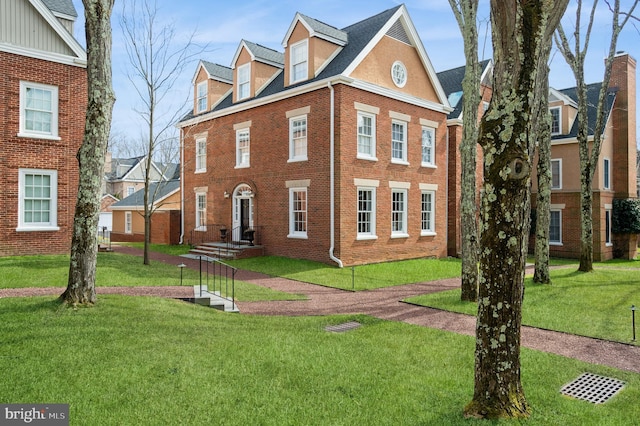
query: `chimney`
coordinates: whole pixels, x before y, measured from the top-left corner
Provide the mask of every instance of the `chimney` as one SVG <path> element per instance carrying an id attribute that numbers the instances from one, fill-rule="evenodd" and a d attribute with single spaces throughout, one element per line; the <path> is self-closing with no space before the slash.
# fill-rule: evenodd
<path id="1" fill-rule="evenodd" d="M 617 88 L 616 98 L 611 115 L 611 121 L 613 128 L 613 188 L 616 192 L 614 198 L 635 198 L 637 194 L 637 181 L 636 158 L 637 154 L 636 141 L 636 60 L 627 53 L 618 51 L 614 57 L 611 72 L 610 88 Z"/>

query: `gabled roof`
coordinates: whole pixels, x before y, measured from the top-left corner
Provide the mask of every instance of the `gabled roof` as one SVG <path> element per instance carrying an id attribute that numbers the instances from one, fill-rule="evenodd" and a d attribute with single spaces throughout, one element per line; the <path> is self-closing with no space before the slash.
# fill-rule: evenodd
<path id="1" fill-rule="evenodd" d="M 308 31 L 311 37 L 317 37 L 331 42 L 340 46 L 344 46 L 348 41 L 348 34 L 344 31 L 307 16 L 300 13 L 297 13 L 288 30 L 282 42 L 283 47 L 287 46 L 289 38 L 294 30 L 297 23 L 302 23 Z"/>
<path id="2" fill-rule="evenodd" d="M 588 131 L 588 136 L 593 136 L 594 132 L 597 113 L 597 109 L 596 106 L 598 102 L 599 93 L 602 83 L 595 83 L 587 85 L 587 109 Z M 610 88 L 607 92 L 605 99 L 604 116 L 605 114 L 605 123 L 607 122 L 612 111 L 616 96 L 617 89 Z M 576 138 L 578 133 L 578 120 L 576 119 L 569 134 L 556 135 L 552 136 L 552 140 Z M 573 87 L 557 91 L 570 99 L 577 104 L 577 88 Z"/>
<path id="3" fill-rule="evenodd" d="M 72 17 L 77 18 L 77 13 L 72 1 L 73 0 L 41 0 L 52 12 L 59 14 L 66 15 Z"/>
<path id="4" fill-rule="evenodd" d="M 153 205 L 157 205 L 176 192 L 180 189 L 180 180 L 172 180 L 170 181 L 165 181 L 157 183 L 151 183 L 149 186 L 149 192 L 150 196 L 155 196 Z M 144 189 L 140 189 L 131 195 L 112 205 L 111 208 L 121 210 L 128 207 L 132 208 L 139 207 L 144 207 Z"/>
<path id="5" fill-rule="evenodd" d="M 570 105 L 577 108 L 577 102 L 561 92 L 553 88 L 549 88 L 549 102 L 555 102 L 560 101 L 565 105 Z"/>
<path id="6" fill-rule="evenodd" d="M 207 74 L 209 79 L 217 80 L 218 81 L 229 84 L 233 84 L 233 71 L 231 68 L 221 65 L 209 62 L 201 59 L 192 80 L 192 84 L 195 83 L 195 79 L 196 79 L 200 69 L 204 69 Z"/>
<path id="7" fill-rule="evenodd" d="M 232 68 L 235 68 L 237 60 L 242 49 L 245 48 L 251 56 L 251 59 L 255 61 L 264 63 L 279 68 L 284 68 L 284 54 L 274 50 L 255 43 L 253 43 L 243 39 L 240 44 L 234 56 L 232 63 Z"/>
<path id="8" fill-rule="evenodd" d="M 451 105 L 454 109 L 448 116 L 449 119 L 460 118 L 462 114 L 463 104 L 463 89 L 462 84 L 465 74 L 466 66 L 467 65 L 440 72 L 437 75 L 445 93 L 448 98 Z M 492 64 L 492 60 L 479 61 L 479 68 L 481 71 L 481 81 L 486 80 L 486 74 L 490 72 Z"/>
<path id="9" fill-rule="evenodd" d="M 406 32 L 409 41 L 417 51 L 427 72 L 432 78 L 432 83 L 441 104 L 448 110 L 449 106 L 445 93 L 440 84 L 414 26 L 404 5 L 399 5 L 356 23 L 339 30 L 346 34 L 348 42 L 315 77 L 293 85 L 285 86 L 284 81 L 284 73 L 280 72 L 254 97 L 234 104 L 231 92 L 209 111 L 198 115 L 205 115 L 218 112 L 239 104 L 258 100 L 290 90 L 295 90 L 299 87 L 341 76 L 347 77 L 397 22 L 399 19 Z M 243 40 L 234 57 L 233 67 L 243 45 L 249 46 L 248 42 Z M 195 117 L 191 109 L 180 122 L 185 122 Z M 303 15 L 297 13 L 296 18 L 303 19 Z"/>

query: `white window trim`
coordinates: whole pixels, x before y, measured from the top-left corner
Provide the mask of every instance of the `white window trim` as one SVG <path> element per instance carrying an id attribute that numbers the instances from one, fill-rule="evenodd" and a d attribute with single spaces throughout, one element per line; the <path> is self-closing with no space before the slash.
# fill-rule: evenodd
<path id="1" fill-rule="evenodd" d="M 376 123 L 377 121 L 376 114 L 364 111 L 357 111 L 356 131 L 357 135 L 356 141 L 357 157 L 359 159 L 367 160 L 372 161 L 378 161 L 376 154 Z M 360 117 L 366 117 L 371 119 L 371 154 L 364 153 L 359 150 L 359 136 L 360 138 L 359 128 L 358 124 Z"/>
<path id="2" fill-rule="evenodd" d="M 562 246 L 563 244 L 563 238 L 562 213 L 562 209 L 560 208 L 553 208 L 555 207 L 551 205 L 550 212 L 558 212 L 559 214 L 559 222 L 560 226 L 559 233 L 559 241 L 551 241 L 549 238 L 549 245 L 552 246 Z"/>
<path id="3" fill-rule="evenodd" d="M 391 215 L 391 238 L 409 238 L 408 229 L 408 189 L 404 188 L 392 187 L 391 190 L 391 207 L 390 211 Z M 402 213 L 403 217 L 402 224 L 402 229 L 399 231 L 393 231 L 393 193 L 403 193 L 403 208 Z"/>
<path id="4" fill-rule="evenodd" d="M 400 61 L 396 61 L 392 64 L 391 71 L 391 77 L 393 82 L 398 88 L 402 88 L 406 85 L 408 78 L 408 72 L 406 66 Z M 403 74 L 403 80 L 399 82 L 396 78 L 396 74 L 395 72 L 396 68 L 402 69 L 401 70 Z"/>
<path id="5" fill-rule="evenodd" d="M 391 162 L 395 164 L 408 165 L 410 164 L 407 160 L 408 142 L 408 123 L 404 121 L 396 120 L 392 120 L 391 145 Z M 395 158 L 393 151 L 393 126 L 394 124 L 402 126 L 404 130 L 403 135 L 404 138 L 403 143 L 402 158 Z"/>
<path id="6" fill-rule="evenodd" d="M 421 236 L 433 236 L 437 235 L 436 230 L 436 192 L 429 190 L 422 190 L 421 193 L 420 205 L 421 211 L 420 224 L 421 232 Z M 429 194 L 431 195 L 431 225 L 430 229 L 422 229 L 422 215 L 424 211 L 422 208 L 422 195 Z"/>
<path id="7" fill-rule="evenodd" d="M 132 221 L 132 212 L 130 211 L 125 211 L 124 214 L 125 215 L 124 232 L 126 234 L 131 234 L 133 233 L 132 226 L 133 228 Z"/>
<path id="8" fill-rule="evenodd" d="M 611 171 L 612 171 L 610 158 L 604 156 L 603 161 L 603 168 L 602 175 L 603 189 L 610 190 L 611 188 Z"/>
<path id="9" fill-rule="evenodd" d="M 290 75 L 290 84 L 294 84 L 303 81 L 308 80 L 309 70 L 309 48 L 308 39 L 305 39 L 291 45 L 290 50 L 290 67 L 289 71 Z M 306 52 L 306 56 L 304 60 L 294 64 L 294 50 L 304 44 Z M 295 78 L 294 67 L 304 63 L 306 64 L 306 72 L 304 76 L 298 79 Z"/>
<path id="10" fill-rule="evenodd" d="M 58 172 L 55 170 L 29 169 L 19 169 L 18 205 L 18 225 L 16 229 L 17 232 L 44 231 L 57 231 L 60 229 L 57 224 L 57 180 Z M 50 175 L 50 204 L 49 223 L 42 223 L 32 224 L 24 222 L 24 195 L 25 176 L 29 174 Z"/>
<path id="11" fill-rule="evenodd" d="M 307 115 L 298 115 L 300 116 L 290 117 L 289 120 L 289 158 L 288 162 L 308 161 L 308 119 Z M 304 119 L 305 125 L 305 151 L 304 155 L 300 155 L 296 156 L 295 154 L 293 131 L 294 130 L 293 125 L 294 121 L 299 121 Z"/>
<path id="12" fill-rule="evenodd" d="M 609 247 L 613 246 L 612 235 L 612 206 L 610 205 L 605 205 L 605 247 Z M 609 231 L 608 236 L 606 230 L 607 224 L 607 217 L 608 215 Z"/>
<path id="13" fill-rule="evenodd" d="M 553 186 L 553 172 L 552 174 L 552 178 L 550 184 L 550 188 L 553 190 L 558 190 L 562 189 L 563 184 L 562 167 L 562 159 L 552 159 L 550 160 L 551 166 L 551 173 L 553 170 L 553 165 L 552 167 L 553 162 L 558 162 L 559 180 L 559 185 L 557 186 Z"/>
<path id="14" fill-rule="evenodd" d="M 251 96 L 251 63 L 248 63 L 238 67 L 237 71 L 238 87 L 237 99 L 238 101 L 246 99 Z M 248 70 L 247 77 L 246 81 L 240 79 L 242 72 L 246 69 Z M 243 95 L 243 90 L 242 90 L 245 86 L 247 87 L 246 94 Z"/>
<path id="15" fill-rule="evenodd" d="M 250 140 L 250 128 L 245 128 L 241 129 L 236 129 L 236 164 L 235 168 L 237 169 L 242 168 L 246 168 L 250 167 L 250 149 L 251 145 Z M 242 156 L 240 152 L 240 135 L 247 133 L 248 143 L 248 148 L 247 146 L 248 154 L 248 158 L 246 163 L 242 161 Z"/>
<path id="16" fill-rule="evenodd" d="M 372 197 L 371 201 L 372 211 L 371 209 L 370 228 L 371 228 L 370 232 L 359 232 L 357 228 L 359 222 L 357 216 L 356 217 L 356 231 L 357 235 L 356 240 L 374 240 L 378 239 L 376 232 L 376 220 L 377 200 L 376 187 L 372 186 L 361 186 L 357 188 L 356 195 L 358 195 L 360 191 L 371 191 Z M 356 215 L 360 213 L 358 204 L 356 207 Z M 359 203 L 359 199 L 356 199 L 356 203 Z"/>
<path id="17" fill-rule="evenodd" d="M 30 82 L 24 81 L 20 81 L 20 92 L 19 129 L 18 137 L 23 137 L 56 140 L 61 140 L 58 134 L 58 87 L 54 86 Z M 52 107 L 51 112 L 52 116 L 51 121 L 51 132 L 40 132 L 26 129 L 26 96 L 27 88 L 33 88 L 51 91 L 51 97 Z"/>
<path id="18" fill-rule="evenodd" d="M 127 186 L 126 191 L 126 195 L 127 197 L 133 195 L 135 192 L 135 186 Z"/>
<path id="19" fill-rule="evenodd" d="M 207 110 L 208 100 L 208 83 L 206 80 L 197 84 L 196 93 L 197 96 L 196 103 L 197 112 L 199 113 L 203 112 Z M 201 101 L 204 101 L 204 107 L 201 106 Z M 204 89 L 201 93 L 201 90 L 204 86 Z"/>
<path id="20" fill-rule="evenodd" d="M 296 192 L 305 192 L 305 227 L 308 231 L 308 214 L 309 210 L 308 205 L 309 202 L 308 197 L 308 187 L 289 187 L 289 233 L 286 238 L 299 239 L 308 239 L 307 231 L 295 231 L 295 221 L 293 205 L 293 194 Z"/>
<path id="21" fill-rule="evenodd" d="M 551 136 L 563 134 L 562 133 L 562 107 L 558 106 L 556 107 L 550 107 L 549 110 L 550 115 L 552 110 L 557 110 L 558 112 L 558 127 L 559 131 L 557 132 L 553 132 L 551 128 Z M 552 120 L 551 123 L 549 124 L 552 124 Z"/>
<path id="22" fill-rule="evenodd" d="M 195 192 L 195 223 L 197 226 L 195 226 L 195 231 L 207 232 L 206 222 L 207 202 L 207 192 Z M 205 206 L 204 211 L 200 214 L 199 207 L 199 198 L 204 196 L 204 202 Z M 201 214 L 204 214 L 204 221 L 205 225 L 198 225 Z"/>
<path id="23" fill-rule="evenodd" d="M 436 128 L 429 126 L 422 126 L 421 139 L 421 167 L 436 168 L 435 156 L 436 140 Z M 425 162 L 422 153 L 424 146 L 424 140 L 423 136 L 425 131 L 430 131 L 432 134 L 431 157 L 431 162 Z"/>
<path id="24" fill-rule="evenodd" d="M 207 153 L 206 138 L 197 138 L 196 141 L 195 165 L 195 169 L 194 173 L 202 173 L 206 172 L 207 166 Z M 204 147 L 204 151 L 201 155 L 200 151 L 201 143 Z"/>

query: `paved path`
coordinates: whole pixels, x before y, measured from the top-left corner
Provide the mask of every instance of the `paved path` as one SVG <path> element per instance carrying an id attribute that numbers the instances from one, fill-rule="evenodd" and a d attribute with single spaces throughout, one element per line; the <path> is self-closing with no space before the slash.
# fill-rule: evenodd
<path id="1" fill-rule="evenodd" d="M 236 302 L 242 314 L 303 316 L 314 315 L 349 314 L 361 313 L 384 319 L 444 330 L 471 336 L 475 335 L 475 317 L 441 310 L 417 306 L 402 302 L 406 298 L 419 295 L 456 288 L 460 287 L 460 278 L 450 279 L 357 292 L 351 292 L 274 277 L 247 271 L 237 271 L 237 279 L 284 292 L 307 295 L 308 300 L 290 301 Z M 590 363 L 606 365 L 625 370 L 640 373 L 640 347 L 525 326 L 522 330 L 522 346 L 533 349 L 577 359 Z M 196 260 L 156 253 L 150 253 L 153 260 L 176 265 L 183 263 L 189 268 L 198 269 L 200 263 Z M 115 251 L 140 256 L 141 250 L 117 245 Z M 175 287 L 176 297 L 182 297 L 186 287 Z M 153 295 L 153 290 L 149 288 L 141 288 L 142 294 Z M 117 292 L 117 290 L 99 288 L 97 293 Z M 60 294 L 59 290 L 50 294 Z"/>

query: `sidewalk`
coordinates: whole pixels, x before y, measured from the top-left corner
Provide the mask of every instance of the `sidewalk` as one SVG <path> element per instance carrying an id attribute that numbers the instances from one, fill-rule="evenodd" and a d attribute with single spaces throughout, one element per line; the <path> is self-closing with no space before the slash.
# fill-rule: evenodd
<path id="1" fill-rule="evenodd" d="M 308 300 L 286 301 L 237 302 L 241 315 L 276 315 L 301 316 L 343 314 L 367 314 L 384 320 L 399 321 L 415 325 L 439 329 L 471 336 L 475 335 L 475 317 L 467 315 L 418 306 L 402 302 L 406 298 L 423 294 L 458 288 L 460 284 L 459 278 L 390 287 L 366 291 L 352 292 L 299 282 L 248 271 L 239 270 L 236 279 L 280 291 L 306 295 Z M 640 347 L 531 327 L 523 326 L 521 340 L 523 347 L 573 358 L 590 363 L 605 365 L 624 370 L 640 373 Z M 199 260 L 150 252 L 150 259 L 174 265 L 182 263 L 193 269 L 199 270 Z M 165 288 L 163 297 L 184 297 L 185 287 Z M 134 248 L 114 245 L 114 251 L 131 255 L 142 256 L 142 250 Z M 126 294 L 139 294 L 150 295 L 150 288 L 132 288 Z M 118 292 L 118 289 L 98 288 L 98 293 Z M 4 293 L 0 295 L 4 297 L 12 295 Z M 59 290 L 50 294 L 61 294 Z"/>

